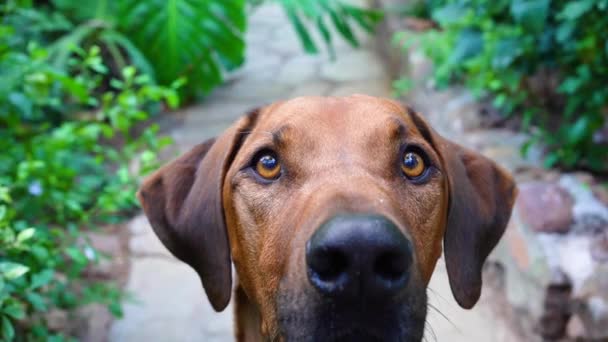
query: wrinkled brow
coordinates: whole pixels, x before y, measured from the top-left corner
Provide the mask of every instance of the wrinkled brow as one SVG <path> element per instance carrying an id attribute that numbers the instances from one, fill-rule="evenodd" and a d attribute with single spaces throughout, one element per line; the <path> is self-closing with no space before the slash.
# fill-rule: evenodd
<path id="1" fill-rule="evenodd" d="M 272 139 L 275 146 L 280 147 L 284 146 L 286 142 L 286 138 L 289 133 L 294 128 L 290 125 L 284 125 L 273 131 L 272 132 Z"/>
<path id="2" fill-rule="evenodd" d="M 407 114 L 417 129 L 425 140 L 434 148 L 436 147 L 434 140 L 430 131 L 428 127 L 420 117 L 418 113 L 407 105 L 406 110 Z"/>
<path id="3" fill-rule="evenodd" d="M 390 129 L 390 137 L 393 139 L 399 139 L 405 137 L 407 134 L 407 126 L 400 117 L 393 116 L 389 118 L 388 127 L 389 131 Z"/>

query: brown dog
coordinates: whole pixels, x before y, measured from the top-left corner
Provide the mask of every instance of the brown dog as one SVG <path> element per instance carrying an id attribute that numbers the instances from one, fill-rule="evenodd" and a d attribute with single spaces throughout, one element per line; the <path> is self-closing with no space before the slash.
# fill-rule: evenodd
<path id="1" fill-rule="evenodd" d="M 510 175 L 488 159 L 442 138 L 415 112 L 391 100 L 357 95 L 349 97 L 304 97 L 274 104 L 243 117 L 218 138 L 204 142 L 159 170 L 145 181 L 138 195 L 153 228 L 163 243 L 176 257 L 189 264 L 199 275 L 209 300 L 217 311 L 223 310 L 229 302 L 232 290 L 231 259 L 238 275 L 235 295 L 237 340 L 242 341 L 277 340 L 296 341 L 361 340 L 396 341 L 419 341 L 423 335 L 427 305 L 426 288 L 443 245 L 452 293 L 462 307 L 471 308 L 480 297 L 482 264 L 500 238 L 508 222 L 517 189 Z"/>

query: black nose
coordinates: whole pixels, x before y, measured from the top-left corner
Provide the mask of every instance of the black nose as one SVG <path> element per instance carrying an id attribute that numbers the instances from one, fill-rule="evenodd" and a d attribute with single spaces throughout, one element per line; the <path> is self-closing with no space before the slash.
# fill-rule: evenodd
<path id="1" fill-rule="evenodd" d="M 306 258 L 309 282 L 322 294 L 337 298 L 348 299 L 364 298 L 369 299 L 389 299 L 405 287 L 409 277 L 409 272 L 412 261 L 412 251 L 411 244 L 398 229 L 395 224 L 383 216 L 371 215 L 340 215 L 332 218 L 321 225 L 308 242 L 306 248 Z"/>

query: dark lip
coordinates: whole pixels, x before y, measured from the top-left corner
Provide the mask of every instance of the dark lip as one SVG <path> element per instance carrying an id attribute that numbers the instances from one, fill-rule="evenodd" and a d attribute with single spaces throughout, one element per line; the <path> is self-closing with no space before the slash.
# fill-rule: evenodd
<path id="1" fill-rule="evenodd" d="M 367 341 L 372 342 L 379 341 L 398 341 L 403 340 L 399 337 L 403 331 L 403 324 L 407 324 L 398 320 L 393 310 L 373 312 L 377 310 L 366 310 L 355 306 L 350 309 L 357 312 L 351 312 L 347 309 L 330 316 L 319 314 L 316 329 L 316 337 L 313 341 Z"/>
<path id="2" fill-rule="evenodd" d="M 336 331 L 332 331 L 330 336 L 325 337 L 325 338 L 329 337 L 328 341 L 367 341 L 372 342 L 379 341 L 377 342 L 386 341 L 386 337 L 372 330 L 368 329 L 354 328 L 344 329 Z M 322 336 L 321 339 L 316 339 L 317 342 L 323 340 Z"/>

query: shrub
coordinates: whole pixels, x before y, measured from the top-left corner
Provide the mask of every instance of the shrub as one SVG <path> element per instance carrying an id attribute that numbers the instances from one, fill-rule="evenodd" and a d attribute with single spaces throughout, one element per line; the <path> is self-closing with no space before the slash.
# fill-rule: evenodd
<path id="1" fill-rule="evenodd" d="M 154 86 L 149 76 L 138 74 L 133 67 L 124 67 L 119 76 L 104 84 L 109 69 L 102 61 L 100 49 L 94 46 L 87 50 L 72 48 L 66 63 L 67 69 L 56 68 L 50 63 L 49 51 L 17 34 L 11 25 L 0 25 L 0 169 L 0 340 L 62 340 L 61 332 L 49 330 L 46 323 L 47 313 L 57 309 L 72 310 L 90 302 L 106 303 L 114 314 L 120 315 L 120 293 L 114 285 L 83 278 L 83 271 L 101 258 L 83 237 L 83 232 L 105 222 L 116 222 L 136 207 L 134 192 L 137 185 L 136 177 L 156 167 L 156 152 L 169 141 L 157 138 L 158 127 L 151 125 L 136 130 L 136 125 L 149 117 L 149 111 L 158 111 L 162 101 L 173 107 L 177 105 L 176 83 L 172 88 Z M 136 173 L 129 171 L 129 162 L 134 159 L 141 161 L 140 171 Z"/>
<path id="2" fill-rule="evenodd" d="M 453 82 L 464 82 L 478 97 L 491 97 L 494 104 L 504 115 L 520 115 L 523 127 L 533 133 L 531 141 L 524 146 L 524 152 L 532 143 L 541 142 L 548 148 L 545 163 L 547 167 L 558 165 L 568 168 L 579 167 L 604 172 L 608 170 L 608 140 L 601 130 L 606 128 L 608 112 L 608 43 L 608 0 L 578 0 L 574 1 L 556 0 L 431 0 L 420 2 L 410 12 L 436 21 L 440 28 L 417 37 L 403 32 L 398 38 L 406 41 L 406 47 L 418 40 L 435 64 L 434 79 L 439 86 Z"/>
<path id="3" fill-rule="evenodd" d="M 20 35 L 50 42 L 49 50 L 53 64 L 57 66 L 65 65 L 70 53 L 70 46 L 88 47 L 95 44 L 101 47 L 112 70 L 119 70 L 132 63 L 162 85 L 169 85 L 177 78 L 188 78 L 188 84 L 181 90 L 183 98 L 206 94 L 224 81 L 224 73 L 243 65 L 245 53 L 244 34 L 247 28 L 247 9 L 260 3 L 274 1 L 283 6 L 307 53 L 319 52 L 318 45 L 310 34 L 310 26 L 317 29 L 321 38 L 332 52 L 332 27 L 352 45 L 357 46 L 358 42 L 352 29 L 353 23 L 369 31 L 381 17 L 379 12 L 355 7 L 338 0 L 172 0 L 90 0 L 85 7 L 80 0 L 49 0 L 45 6 L 34 9 L 33 5 L 27 6 L 16 0 L 9 0 L 5 6 L 19 15 L 13 17 L 15 27 L 20 28 Z"/>

